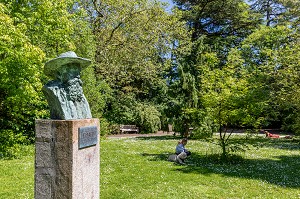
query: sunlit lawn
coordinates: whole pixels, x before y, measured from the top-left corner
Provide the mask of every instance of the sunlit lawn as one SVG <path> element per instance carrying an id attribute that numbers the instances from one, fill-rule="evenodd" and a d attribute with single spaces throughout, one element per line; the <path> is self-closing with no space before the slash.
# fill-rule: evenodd
<path id="1" fill-rule="evenodd" d="M 0 199 L 22 199 L 33 198 L 34 188 L 34 146 L 28 146 L 23 148 L 24 155 L 21 159 L 9 160 L 0 160 Z"/>
<path id="2" fill-rule="evenodd" d="M 300 147 L 299 143 L 285 140 L 268 140 L 270 139 L 247 140 L 249 148 L 245 153 L 239 153 L 246 159 L 242 162 L 233 164 L 222 164 L 214 161 L 212 154 L 218 150 L 216 145 L 203 141 L 189 141 L 187 146 L 193 153 L 185 166 L 177 165 L 171 162 L 166 161 L 168 155 L 174 151 L 177 139 L 158 138 L 123 139 L 119 140 L 113 139 L 103 140 L 101 144 L 101 198 L 171 198 L 252 198 L 300 198 Z"/>
<path id="3" fill-rule="evenodd" d="M 189 141 L 187 146 L 193 153 L 184 166 L 178 165 L 167 161 L 168 154 L 172 153 L 178 140 L 171 137 L 157 137 L 153 138 L 141 138 L 111 139 L 101 140 L 101 175 L 100 179 L 101 199 L 117 199 L 126 198 L 130 199 L 143 198 L 168 198 L 172 199 L 193 198 L 294 198 L 300 198 L 300 147 L 299 142 L 291 142 L 287 140 L 253 139 L 247 140 L 249 148 L 246 152 L 238 154 L 244 156 L 244 161 L 233 164 L 222 164 L 215 161 L 213 154 L 218 151 L 218 146 L 205 141 Z M 34 186 L 34 164 L 33 147 L 31 146 L 27 156 L 17 160 L 0 160 L 0 199 L 33 198 Z M 236 142 L 241 141 L 236 138 Z"/>

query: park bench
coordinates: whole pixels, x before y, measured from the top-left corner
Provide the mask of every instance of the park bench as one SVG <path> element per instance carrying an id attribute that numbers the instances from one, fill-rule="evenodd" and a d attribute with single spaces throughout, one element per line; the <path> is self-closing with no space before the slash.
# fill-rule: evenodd
<path id="1" fill-rule="evenodd" d="M 120 125 L 120 131 L 121 133 L 128 132 L 134 132 L 139 133 L 139 128 L 135 125 Z"/>

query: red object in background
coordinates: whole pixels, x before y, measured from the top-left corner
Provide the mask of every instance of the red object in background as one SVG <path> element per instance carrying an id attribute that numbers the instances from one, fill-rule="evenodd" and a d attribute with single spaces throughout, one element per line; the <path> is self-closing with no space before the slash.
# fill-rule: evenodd
<path id="1" fill-rule="evenodd" d="M 267 131 L 265 131 L 266 137 L 275 138 L 280 138 L 280 136 L 276 134 L 272 134 Z"/>

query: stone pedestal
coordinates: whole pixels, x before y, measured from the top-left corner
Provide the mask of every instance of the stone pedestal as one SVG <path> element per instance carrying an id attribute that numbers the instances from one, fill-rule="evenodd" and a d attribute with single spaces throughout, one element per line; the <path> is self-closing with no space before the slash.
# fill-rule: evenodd
<path id="1" fill-rule="evenodd" d="M 98 119 L 82 119 L 78 120 L 36 120 L 36 145 L 35 168 L 35 199 L 99 199 L 100 189 L 100 184 L 99 180 L 100 172 L 100 157 L 99 134 L 100 128 Z"/>

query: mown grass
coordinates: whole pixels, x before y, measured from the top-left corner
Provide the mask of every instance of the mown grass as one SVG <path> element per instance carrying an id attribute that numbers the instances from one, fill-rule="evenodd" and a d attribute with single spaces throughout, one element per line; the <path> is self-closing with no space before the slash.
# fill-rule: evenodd
<path id="1" fill-rule="evenodd" d="M 23 154 L 20 159 L 6 160 L 0 160 L 0 199 L 30 199 L 34 198 L 34 146 L 23 146 L 22 149 Z"/>
<path id="2" fill-rule="evenodd" d="M 246 152 L 238 153 L 244 160 L 238 159 L 233 163 L 218 162 L 214 154 L 219 151 L 218 146 L 206 141 L 190 140 L 187 146 L 193 153 L 184 166 L 178 165 L 167 161 L 168 155 L 172 153 L 178 140 L 171 137 L 155 137 L 149 138 L 106 139 L 101 141 L 101 167 L 100 186 L 101 198 L 106 199 L 125 199 L 170 198 L 175 199 L 194 198 L 300 198 L 300 143 L 288 140 L 253 138 L 245 140 L 238 137 L 233 140 L 237 143 L 246 143 L 249 148 Z M 27 154 L 20 159 L 14 160 L 0 160 L 0 199 L 33 198 L 34 186 L 34 146 L 27 148 Z"/>
<path id="3" fill-rule="evenodd" d="M 184 166 L 178 165 L 167 161 L 168 155 L 174 151 L 177 140 L 164 137 L 158 137 L 156 138 L 147 138 L 125 139 L 117 140 L 113 139 L 103 140 L 101 144 L 101 198 L 171 198 L 238 198 L 300 198 L 300 146 L 298 142 L 291 142 L 287 140 L 251 139 L 246 140 L 235 137 L 235 142 L 245 142 L 249 148 L 246 152 L 237 155 L 243 156 L 243 160 L 238 159 L 235 163 L 222 163 L 217 160 L 214 154 L 218 152 L 218 147 L 209 142 L 203 141 L 189 141 L 187 146 L 193 153 Z"/>

